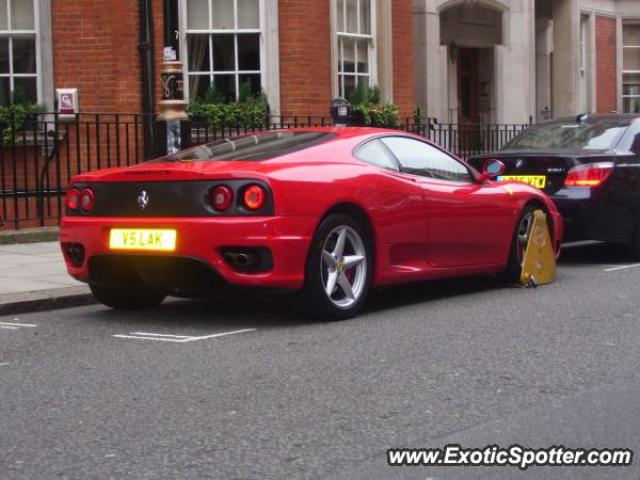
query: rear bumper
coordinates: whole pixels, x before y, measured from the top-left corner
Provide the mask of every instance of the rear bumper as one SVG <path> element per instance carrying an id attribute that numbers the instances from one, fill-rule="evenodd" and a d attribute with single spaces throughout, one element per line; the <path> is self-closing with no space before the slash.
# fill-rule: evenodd
<path id="1" fill-rule="evenodd" d="M 565 225 L 565 241 L 596 240 L 615 242 L 629 242 L 633 236 L 635 226 L 634 217 L 630 209 L 623 204 L 614 204 L 610 202 L 606 187 L 595 190 L 590 188 L 577 188 L 563 189 L 550 197 L 563 217 Z"/>
<path id="2" fill-rule="evenodd" d="M 310 242 L 316 226 L 316 219 L 309 217 L 278 217 L 198 218 L 170 218 L 162 219 L 65 217 L 61 223 L 60 239 L 68 271 L 76 279 L 87 282 L 91 279 L 91 259 L 106 256 L 158 257 L 159 253 L 117 252 L 110 251 L 108 244 L 110 228 L 172 228 L 177 230 L 177 246 L 175 251 L 161 256 L 194 259 L 208 267 L 227 283 L 235 285 L 285 289 L 298 289 L 303 286 L 305 262 Z M 270 252 L 273 261 L 268 270 L 254 273 L 241 271 L 227 263 L 220 250 L 226 247 L 246 247 L 266 249 Z M 67 244 L 81 244 L 84 250 L 84 259 L 80 265 L 75 265 L 66 250 Z"/>
<path id="3" fill-rule="evenodd" d="M 565 241 L 571 241 L 593 239 L 594 237 L 590 223 L 590 217 L 589 213 L 590 207 L 588 199 L 575 199 L 560 197 L 551 197 L 564 219 L 565 229 Z"/>

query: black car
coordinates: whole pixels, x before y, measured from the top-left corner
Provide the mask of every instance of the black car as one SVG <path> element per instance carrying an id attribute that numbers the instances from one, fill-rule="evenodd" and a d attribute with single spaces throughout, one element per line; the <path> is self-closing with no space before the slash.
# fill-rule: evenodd
<path id="1" fill-rule="evenodd" d="M 565 240 L 599 240 L 630 245 L 636 255 L 640 255 L 640 115 L 609 114 L 605 115 L 583 115 L 573 118 L 554 120 L 533 126 L 512 140 L 497 152 L 471 158 L 468 162 L 480 171 L 486 159 L 499 158 L 507 167 L 499 180 L 518 180 L 533 184 L 549 195 L 554 201 L 565 220 Z"/>

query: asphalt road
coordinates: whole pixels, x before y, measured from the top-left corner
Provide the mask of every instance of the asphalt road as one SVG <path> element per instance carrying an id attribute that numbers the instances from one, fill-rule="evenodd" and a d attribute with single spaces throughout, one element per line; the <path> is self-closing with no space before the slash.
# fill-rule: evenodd
<path id="1" fill-rule="evenodd" d="M 640 453 L 640 290 L 640 267 L 624 268 L 632 263 L 613 247 L 594 245 L 566 249 L 555 285 L 534 289 L 509 288 L 488 277 L 420 284 L 375 292 L 368 310 L 357 319 L 335 323 L 309 323 L 282 307 L 281 300 L 170 301 L 148 312 L 122 314 L 97 306 L 0 318 L 0 383 L 0 478 L 5 479 L 209 478 L 222 479 L 453 479 L 457 478 L 554 479 L 639 479 L 640 467 L 595 468 L 536 467 L 523 472 L 513 467 L 471 467 L 464 469 L 385 466 L 387 447 L 438 447 L 458 442 L 467 447 L 519 444 L 534 447 L 625 447 Z"/>

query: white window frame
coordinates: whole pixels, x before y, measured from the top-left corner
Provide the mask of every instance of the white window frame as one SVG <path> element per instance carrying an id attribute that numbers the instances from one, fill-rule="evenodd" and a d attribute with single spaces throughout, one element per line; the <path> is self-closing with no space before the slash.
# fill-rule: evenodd
<path id="1" fill-rule="evenodd" d="M 40 0 L 33 0 L 34 26 L 33 30 L 15 30 L 11 28 L 12 14 L 11 10 L 13 1 L 7 0 L 7 29 L 0 31 L 0 38 L 9 38 L 8 49 L 9 73 L 0 73 L 0 78 L 9 78 L 10 82 L 10 96 L 15 90 L 15 78 L 36 78 L 36 103 L 42 103 L 43 99 L 42 64 L 42 28 L 40 16 L 42 5 Z M 14 73 L 13 56 L 13 37 L 21 35 L 28 36 L 33 36 L 35 41 L 36 72 L 34 74 L 28 73 Z"/>
<path id="2" fill-rule="evenodd" d="M 596 110 L 597 100 L 595 85 L 596 85 L 596 71 L 595 67 L 596 63 L 595 22 L 595 14 L 593 11 L 583 10 L 580 14 L 580 87 L 579 92 L 580 96 L 578 104 L 582 107 L 578 110 L 582 113 L 592 113 Z"/>
<path id="3" fill-rule="evenodd" d="M 344 76 L 368 77 L 370 87 L 378 86 L 377 47 L 377 22 L 378 24 L 377 0 L 369 0 L 370 4 L 370 22 L 371 34 L 365 34 L 344 32 L 340 30 L 344 25 L 338 26 L 338 0 L 331 0 L 332 49 L 332 76 L 333 96 L 344 96 Z M 355 48 L 354 57 L 354 72 L 344 72 L 344 57 L 343 44 L 340 39 L 368 40 L 368 60 L 369 72 L 365 74 L 358 73 L 358 64 L 357 47 Z M 360 23 L 361 19 L 360 11 L 362 0 L 357 0 L 357 5 L 356 14 L 357 18 L 358 32 L 362 31 Z M 346 13 L 346 0 L 343 1 L 343 20 L 346 24 L 347 20 Z M 337 63 L 342 63 L 339 67 Z"/>
<path id="4" fill-rule="evenodd" d="M 239 97 L 240 83 L 239 79 L 240 75 L 260 75 L 261 87 L 266 90 L 267 79 L 266 70 L 266 49 L 265 32 L 266 0 L 257 0 L 259 4 L 259 29 L 238 29 L 238 0 L 234 0 L 234 29 L 188 29 L 187 20 L 187 0 L 181 0 L 180 5 L 180 32 L 181 58 L 183 63 L 184 79 L 184 89 L 185 99 L 190 99 L 189 84 L 189 74 L 208 74 L 212 85 L 214 80 L 213 75 L 225 75 L 234 76 L 235 82 L 236 102 Z M 187 43 L 187 34 L 205 34 L 209 36 L 209 72 L 190 72 Z M 234 70 L 222 71 L 214 71 L 212 40 L 213 34 L 233 34 L 234 38 L 235 59 Z M 260 70 L 238 70 L 238 34 L 258 34 L 260 47 Z M 213 25 L 211 2 L 216 0 L 209 0 L 209 25 Z"/>
<path id="5" fill-rule="evenodd" d="M 620 76 L 619 87 L 620 111 L 625 112 L 624 103 L 624 99 L 638 99 L 640 102 L 640 94 L 636 95 L 625 95 L 624 92 L 625 76 L 630 75 L 636 75 L 640 76 L 640 70 L 624 70 L 624 55 L 625 49 L 629 49 L 640 50 L 640 45 L 624 45 L 624 38 L 623 29 L 625 25 L 634 25 L 640 29 L 640 17 L 623 17 L 619 23 L 618 36 L 619 53 Z"/>

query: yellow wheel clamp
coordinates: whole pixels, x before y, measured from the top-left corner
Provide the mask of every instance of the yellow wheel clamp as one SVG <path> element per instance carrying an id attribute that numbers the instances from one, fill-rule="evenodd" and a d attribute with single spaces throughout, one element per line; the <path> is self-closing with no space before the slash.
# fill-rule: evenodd
<path id="1" fill-rule="evenodd" d="M 535 287 L 539 285 L 543 285 L 553 283 L 556 278 L 556 259 L 553 250 L 546 214 L 540 210 L 533 211 L 534 219 L 525 254 L 520 281 L 522 285 Z"/>

